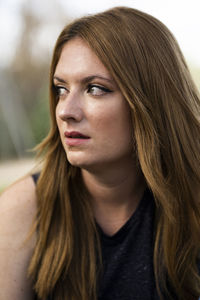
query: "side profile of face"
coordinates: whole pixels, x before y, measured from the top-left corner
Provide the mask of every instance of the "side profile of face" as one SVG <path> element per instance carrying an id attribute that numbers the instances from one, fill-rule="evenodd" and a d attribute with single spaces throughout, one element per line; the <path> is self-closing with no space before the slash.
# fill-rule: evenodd
<path id="1" fill-rule="evenodd" d="M 132 142 L 132 127 L 129 107 L 116 84 L 105 67 L 96 55 L 84 41 L 80 38 L 76 37 L 65 44 L 61 53 L 54 75 L 54 85 L 57 92 L 58 100 L 56 111 L 56 118 L 62 143 L 66 153 L 68 161 L 73 165 L 87 169 L 106 168 L 132 160 L 132 153 L 133 149 Z"/>

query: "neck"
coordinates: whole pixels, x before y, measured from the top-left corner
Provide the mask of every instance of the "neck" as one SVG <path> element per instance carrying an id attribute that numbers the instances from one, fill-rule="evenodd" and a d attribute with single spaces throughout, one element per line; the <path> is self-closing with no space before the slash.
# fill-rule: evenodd
<path id="1" fill-rule="evenodd" d="M 142 196 L 145 188 L 145 182 L 141 170 L 136 164 L 130 165 L 130 163 L 127 167 L 111 169 L 95 173 L 87 170 L 82 170 L 82 175 L 84 183 L 91 197 L 94 214 L 96 221 L 107 234 L 111 235 L 117 231 L 129 218 L 135 211 Z"/>

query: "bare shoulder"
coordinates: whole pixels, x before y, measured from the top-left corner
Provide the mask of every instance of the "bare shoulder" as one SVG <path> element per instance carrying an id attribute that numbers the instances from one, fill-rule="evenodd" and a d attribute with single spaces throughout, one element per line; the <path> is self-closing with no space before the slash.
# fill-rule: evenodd
<path id="1" fill-rule="evenodd" d="M 18 181 L 12 185 L 1 195 L 0 200 L 0 230 L 5 230 L 5 232 L 12 230 L 13 235 L 12 237 L 13 241 L 17 241 L 26 235 L 32 223 L 34 217 L 36 213 L 36 192 L 35 185 L 30 175 L 24 178 Z M 15 235 L 16 232 L 21 233 Z"/>
<path id="2" fill-rule="evenodd" d="M 16 212 L 21 213 L 24 217 L 32 215 L 35 212 L 36 208 L 36 190 L 35 185 L 31 176 L 27 176 L 13 184 L 4 191 L 0 197 L 0 214 L 2 213 L 6 214 L 11 215 L 17 219 L 19 219 L 19 215 L 16 214 Z"/>
<path id="3" fill-rule="evenodd" d="M 32 255 L 35 243 L 35 235 L 27 242 L 25 242 L 30 230 L 34 218 L 36 213 L 36 192 L 34 183 L 30 175 L 29 176 L 20 180 L 8 188 L 0 197 L 0 237 L 1 235 L 0 243 L 0 286 L 4 288 L 0 288 L 0 299 L 13 299 L 20 300 L 33 298 L 33 294 L 31 284 L 27 277 L 27 271 L 31 256 Z"/>

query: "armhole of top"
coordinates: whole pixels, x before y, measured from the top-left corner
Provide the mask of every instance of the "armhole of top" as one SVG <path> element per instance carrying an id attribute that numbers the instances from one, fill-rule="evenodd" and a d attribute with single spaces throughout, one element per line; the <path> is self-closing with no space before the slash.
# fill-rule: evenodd
<path id="1" fill-rule="evenodd" d="M 40 176 L 40 173 L 36 173 L 31 175 L 33 180 L 36 186 L 39 176 Z"/>

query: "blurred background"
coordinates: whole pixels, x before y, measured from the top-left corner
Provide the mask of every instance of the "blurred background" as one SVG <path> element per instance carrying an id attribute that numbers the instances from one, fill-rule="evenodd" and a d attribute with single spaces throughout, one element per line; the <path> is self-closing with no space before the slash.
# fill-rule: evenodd
<path id="1" fill-rule="evenodd" d="M 200 0 L 194 0 L 187 1 L 181 0 L 170 0 L 166 1 L 154 0 L 118 0 L 103 0 L 96 2 L 93 0 L 18 0 L 0 0 L 0 191 L 4 189 L 7 185 L 30 170 L 34 164 L 34 157 L 30 150 L 45 137 L 49 128 L 48 103 L 48 75 L 52 52 L 57 37 L 64 25 L 65 25 L 73 19 L 80 16 L 105 10 L 114 6 L 129 6 L 142 10 L 155 16 L 168 26 L 177 39 L 185 57 L 197 86 L 200 91 L 200 19 L 199 15 L 200 9 Z"/>

